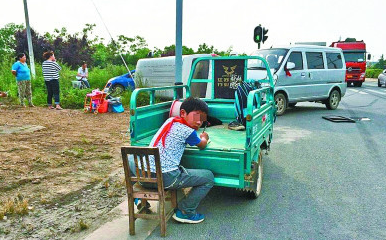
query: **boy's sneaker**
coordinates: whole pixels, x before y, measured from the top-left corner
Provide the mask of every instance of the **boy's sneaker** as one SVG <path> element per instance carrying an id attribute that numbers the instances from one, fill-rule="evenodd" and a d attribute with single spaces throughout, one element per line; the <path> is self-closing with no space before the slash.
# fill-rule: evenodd
<path id="1" fill-rule="evenodd" d="M 179 222 L 184 223 L 199 223 L 205 220 L 205 216 L 202 214 L 197 213 L 192 215 L 184 214 L 179 210 L 177 209 L 173 216 L 174 219 Z"/>
<path id="2" fill-rule="evenodd" d="M 240 131 L 245 130 L 245 128 L 242 124 L 237 121 L 234 121 L 228 124 L 228 129 L 233 130 Z"/>

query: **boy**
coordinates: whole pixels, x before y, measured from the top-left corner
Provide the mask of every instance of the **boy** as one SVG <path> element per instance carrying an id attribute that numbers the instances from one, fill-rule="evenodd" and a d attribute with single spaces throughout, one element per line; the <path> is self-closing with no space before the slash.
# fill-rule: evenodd
<path id="1" fill-rule="evenodd" d="M 165 189 L 178 189 L 192 187 L 192 189 L 188 195 L 178 203 L 178 207 L 173 216 L 174 220 L 184 223 L 198 223 L 204 220 L 204 215 L 196 212 L 196 209 L 201 201 L 207 194 L 214 184 L 214 177 L 211 171 L 204 169 L 185 169 L 180 163 L 186 144 L 204 149 L 208 143 L 209 137 L 206 132 L 201 133 L 200 135 L 196 132 L 207 118 L 208 110 L 207 104 L 203 101 L 197 98 L 189 97 L 181 104 L 180 111 L 180 117 L 173 117 L 168 119 L 157 132 L 153 138 L 149 146 L 159 147 L 162 173 Z M 149 157 L 151 172 L 155 173 L 155 167 L 154 158 Z M 147 184 L 143 183 L 143 187 L 154 187 L 154 184 Z"/>

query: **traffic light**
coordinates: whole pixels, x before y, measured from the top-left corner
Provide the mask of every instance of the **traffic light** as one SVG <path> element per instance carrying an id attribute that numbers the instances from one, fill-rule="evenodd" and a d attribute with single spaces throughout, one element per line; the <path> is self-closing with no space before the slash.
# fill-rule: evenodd
<path id="1" fill-rule="evenodd" d="M 263 43 L 267 40 L 268 36 L 267 37 L 268 29 L 264 28 L 262 30 L 262 38 L 261 38 Z"/>
<path id="2" fill-rule="evenodd" d="M 261 26 L 257 26 L 256 28 L 255 26 L 254 32 L 254 36 L 253 38 L 254 42 L 259 43 L 262 41 L 263 37 L 263 28 Z"/>

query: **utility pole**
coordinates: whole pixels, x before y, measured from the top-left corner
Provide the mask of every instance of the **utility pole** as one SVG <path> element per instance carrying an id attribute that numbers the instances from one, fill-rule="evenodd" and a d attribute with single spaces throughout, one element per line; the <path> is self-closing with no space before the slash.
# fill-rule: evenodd
<path id="1" fill-rule="evenodd" d="M 29 55 L 30 62 L 31 72 L 34 79 L 36 75 L 35 71 L 34 56 L 32 42 L 31 32 L 29 22 L 28 9 L 27 4 L 27 0 L 23 0 L 24 4 L 25 19 L 26 23 L 27 35 L 27 41 L 28 43 Z"/>
<path id="2" fill-rule="evenodd" d="M 183 5 L 183 0 L 176 0 L 176 35 L 175 56 L 175 85 L 182 85 L 182 33 L 182 25 Z M 182 88 L 180 92 L 179 90 L 179 97 L 182 97 Z"/>

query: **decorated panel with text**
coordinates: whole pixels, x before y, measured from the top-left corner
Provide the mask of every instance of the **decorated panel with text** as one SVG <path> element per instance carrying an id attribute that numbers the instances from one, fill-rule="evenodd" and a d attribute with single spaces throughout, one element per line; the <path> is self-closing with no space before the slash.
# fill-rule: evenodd
<path id="1" fill-rule="evenodd" d="M 229 59 L 227 60 L 218 60 L 214 61 L 214 74 L 214 98 L 235 99 L 235 91 L 240 83 L 244 78 L 244 72 L 245 60 L 241 59 L 233 60 Z"/>

